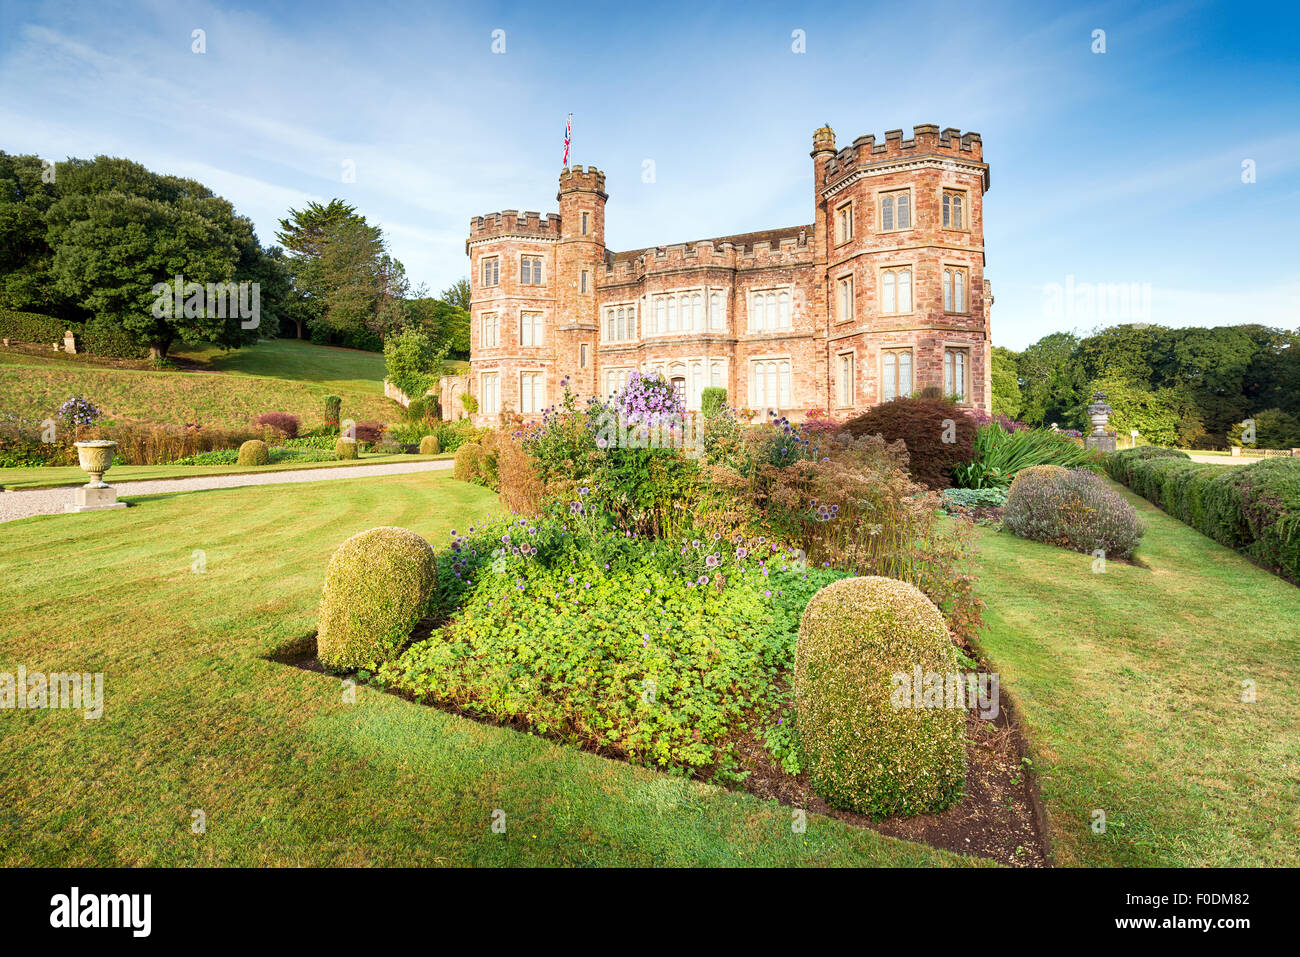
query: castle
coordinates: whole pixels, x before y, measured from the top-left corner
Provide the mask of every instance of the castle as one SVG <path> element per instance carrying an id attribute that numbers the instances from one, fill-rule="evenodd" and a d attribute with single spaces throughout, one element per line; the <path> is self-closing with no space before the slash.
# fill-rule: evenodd
<path id="1" fill-rule="evenodd" d="M 883 143 L 868 135 L 837 151 L 834 131 L 824 126 L 812 138 L 814 222 L 750 233 L 614 253 L 605 246 L 605 175 L 594 167 L 570 166 L 559 174 L 558 215 L 508 210 L 472 218 L 466 250 L 471 262 L 471 357 L 469 377 L 448 377 L 442 387 L 442 408 L 455 417 L 461 413 L 460 393 L 467 391 L 477 400 L 476 423 L 495 423 L 503 410 L 533 416 L 559 399 L 564 376 L 578 395 L 607 395 L 622 387 L 631 371 L 659 372 L 677 388 L 688 408 L 698 409 L 704 387 L 725 387 L 730 405 L 799 418 L 814 408 L 842 418 L 898 396 L 936 386 L 968 408 L 990 409 L 990 288 L 983 276 L 982 198 L 990 183 L 979 134 L 922 124 L 905 140 L 900 129 L 886 132 Z"/>

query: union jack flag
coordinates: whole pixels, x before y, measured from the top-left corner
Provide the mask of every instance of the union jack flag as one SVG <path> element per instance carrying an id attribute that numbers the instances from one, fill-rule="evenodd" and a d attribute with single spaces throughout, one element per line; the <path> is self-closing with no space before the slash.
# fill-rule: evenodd
<path id="1" fill-rule="evenodd" d="M 564 143 L 563 166 L 567 167 L 569 162 L 572 124 L 572 114 L 570 113 L 567 118 L 564 139 Z"/>

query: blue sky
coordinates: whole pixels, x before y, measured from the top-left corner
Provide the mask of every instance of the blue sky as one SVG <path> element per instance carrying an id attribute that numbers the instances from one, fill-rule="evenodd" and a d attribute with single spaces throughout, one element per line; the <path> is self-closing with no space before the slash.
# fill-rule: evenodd
<path id="1" fill-rule="evenodd" d="M 470 216 L 504 208 L 553 210 L 565 114 L 575 113 L 574 160 L 607 172 L 609 246 L 625 249 L 811 221 L 811 132 L 829 121 L 843 146 L 857 136 L 928 123 L 981 132 L 993 182 L 985 204 L 987 278 L 992 282 L 994 343 L 1019 348 L 1053 331 L 1109 324 L 1104 314 L 1050 309 L 1049 284 L 1144 284 L 1151 290 L 1149 311 L 1121 317 L 1173 325 L 1251 322 L 1300 327 L 1300 68 L 1292 37 L 1300 25 L 1295 5 L 971 3 L 682 5 L 331 3 L 31 3 L 0 0 L 0 149 L 58 159 L 107 153 L 201 180 L 251 218 L 266 245 L 288 207 L 339 195 L 385 228 L 394 254 L 435 293 L 468 272 L 463 245 Z M 493 30 L 505 30 L 505 53 L 492 53 Z M 192 52 L 195 29 L 205 30 L 206 53 Z M 1092 53 L 1094 30 L 1105 30 L 1105 53 Z M 806 53 L 792 52 L 794 30 L 805 31 Z M 1242 182 L 1245 160 L 1254 160 L 1255 182 Z M 654 183 L 641 181 L 646 159 L 654 161 Z M 342 181 L 347 162 L 355 167 L 355 182 Z"/>

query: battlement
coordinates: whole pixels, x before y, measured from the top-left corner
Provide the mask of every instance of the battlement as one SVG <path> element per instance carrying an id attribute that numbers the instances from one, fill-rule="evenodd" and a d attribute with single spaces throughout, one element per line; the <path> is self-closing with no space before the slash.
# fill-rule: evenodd
<path id="1" fill-rule="evenodd" d="M 732 269 L 771 265 L 792 265 L 811 260 L 812 250 L 810 243 L 813 226 L 806 225 L 754 233 L 666 245 L 616 253 L 608 252 L 605 261 L 606 277 L 618 281 L 635 279 L 646 274 L 690 267 L 711 267 Z"/>
<path id="2" fill-rule="evenodd" d="M 559 239 L 561 226 L 559 213 L 540 214 L 536 211 L 527 211 L 521 215 L 517 210 L 512 209 L 471 217 L 469 242 L 497 236 L 516 236 L 535 237 L 541 239 Z"/>
<path id="3" fill-rule="evenodd" d="M 561 193 L 580 190 L 591 191 L 601 194 L 602 198 L 607 198 L 605 191 L 605 174 L 594 166 L 589 166 L 584 169 L 580 164 L 562 169 L 559 180 Z"/>
<path id="4" fill-rule="evenodd" d="M 905 159 L 927 154 L 946 155 L 977 163 L 982 163 L 982 141 L 979 132 L 962 133 L 956 128 L 945 128 L 941 131 L 936 124 L 921 124 L 913 127 L 913 137 L 904 140 L 902 129 L 886 131 L 883 142 L 876 142 L 875 135 L 859 136 L 851 145 L 840 149 L 825 159 L 826 182 L 829 184 L 857 169 L 896 159 Z M 827 137 L 825 129 L 818 130 L 814 140 L 814 154 L 835 149 L 833 136 Z"/>

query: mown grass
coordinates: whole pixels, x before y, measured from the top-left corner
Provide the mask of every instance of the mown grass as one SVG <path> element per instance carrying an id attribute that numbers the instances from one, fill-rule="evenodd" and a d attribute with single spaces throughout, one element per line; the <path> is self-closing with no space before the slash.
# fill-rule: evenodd
<path id="1" fill-rule="evenodd" d="M 289 339 L 262 340 L 254 345 L 227 351 L 215 345 L 184 346 L 171 352 L 173 359 L 194 363 L 211 371 L 234 375 L 269 377 L 327 386 L 333 389 L 382 395 L 386 364 L 382 353 L 316 345 L 308 342 Z"/>
<path id="2" fill-rule="evenodd" d="M 1300 865 L 1300 732 L 1300 591 L 1125 491 L 1148 527 L 1136 555 L 1147 567 L 1108 562 L 1102 574 L 1092 572 L 1092 557 L 986 530 L 980 533 L 979 590 L 989 605 L 981 643 L 1025 720 L 1048 814 L 1056 862 L 1069 865 L 1146 866 Z M 1243 703 L 1243 681 L 1254 681 L 1258 700 Z M 1105 833 L 1092 832 L 1094 810 L 1105 811 Z"/>
<path id="3" fill-rule="evenodd" d="M 435 455 L 362 453 L 359 459 L 319 462 L 288 462 L 255 467 L 232 465 L 205 466 L 161 465 L 114 465 L 104 479 L 111 484 L 134 481 L 180 479 L 215 475 L 248 474 L 309 469 L 327 469 L 350 466 L 445 460 L 454 458 L 454 452 Z M 0 488 L 7 490 L 23 490 L 83 485 L 88 483 L 88 475 L 77 466 L 59 467 L 0 468 Z"/>
<path id="4" fill-rule="evenodd" d="M 794 834 L 788 807 L 594 756 L 515 731 L 472 722 L 361 687 L 347 704 L 339 680 L 265 660 L 262 655 L 311 633 L 327 558 L 343 538 L 378 524 L 410 527 L 436 544 L 501 507 L 485 489 L 426 474 L 144 497 L 126 511 L 32 518 L 0 526 L 0 670 L 101 671 L 106 675 L 104 717 L 90 721 L 66 711 L 0 710 L 0 863 L 7 865 L 941 865 L 981 863 L 810 814 L 806 833 Z M 190 832 L 195 809 L 206 814 L 206 833 Z M 505 812 L 506 833 L 492 833 L 492 813 Z M 196 549 L 205 552 L 206 572 L 192 572 Z"/>
<path id="5" fill-rule="evenodd" d="M 20 416 L 38 422 L 55 415 L 60 405 L 72 394 L 88 398 L 110 418 L 166 425 L 198 424 L 227 428 L 245 428 L 263 412 L 278 411 L 298 415 L 305 428 L 316 427 L 324 423 L 324 397 L 332 392 L 332 386 L 282 378 L 191 372 L 100 368 L 83 364 L 5 361 L 0 367 L 0 413 Z M 385 397 L 367 392 L 343 391 L 342 415 L 347 419 L 395 422 L 402 420 L 402 408 Z"/>

